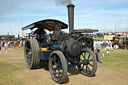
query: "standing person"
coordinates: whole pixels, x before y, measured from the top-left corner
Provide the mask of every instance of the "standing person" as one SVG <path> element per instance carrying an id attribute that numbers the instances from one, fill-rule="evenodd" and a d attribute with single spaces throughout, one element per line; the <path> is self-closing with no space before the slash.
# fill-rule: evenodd
<path id="1" fill-rule="evenodd" d="M 113 51 L 112 43 L 109 39 L 109 48 Z"/>
<path id="2" fill-rule="evenodd" d="M 10 41 L 8 41 L 8 45 L 10 48 Z"/>
<path id="3" fill-rule="evenodd" d="M 101 40 L 101 47 L 103 47 L 103 40 Z"/>
<path id="4" fill-rule="evenodd" d="M 26 42 L 24 39 L 23 44 L 23 48 L 25 46 L 25 42 Z"/>
<path id="5" fill-rule="evenodd" d="M 110 51 L 110 48 L 109 43 L 106 47 L 107 51 L 107 54 L 110 54 L 109 49 Z"/>
<path id="6" fill-rule="evenodd" d="M 5 42 L 4 46 L 5 48 L 6 53 L 8 49 L 8 44 L 9 43 Z"/>
<path id="7" fill-rule="evenodd" d="M 117 50 L 119 47 L 119 40 L 117 39 L 116 38 L 117 42 L 117 46 L 116 44 Z"/>
<path id="8" fill-rule="evenodd" d="M 106 40 L 106 46 L 108 46 L 108 40 Z"/>
<path id="9" fill-rule="evenodd" d="M 20 47 L 22 47 L 22 41 L 20 41 L 19 46 Z"/>
<path id="10" fill-rule="evenodd" d="M 108 48 L 109 52 L 110 50 L 110 48 L 109 41 L 106 47 Z"/>
<path id="11" fill-rule="evenodd" d="M 1 52 L 1 41 L 0 43 L 0 54 Z"/>
<path id="12" fill-rule="evenodd" d="M 114 49 L 117 49 L 118 48 L 118 44 L 117 46 L 118 42 L 118 40 L 119 39 L 115 38 L 114 43 Z"/>
<path id="13" fill-rule="evenodd" d="M 107 45 L 105 39 L 103 42 L 105 48 Z"/>
<path id="14" fill-rule="evenodd" d="M 14 40 L 13 46 L 14 44 L 14 49 L 16 49 L 16 42 Z"/>
<path id="15" fill-rule="evenodd" d="M 3 40 L 3 48 L 5 43 Z"/>
<path id="16" fill-rule="evenodd" d="M 96 56 L 97 61 L 101 63 L 102 63 L 102 60 L 100 54 L 101 46 L 95 38 L 94 40 L 93 46 L 94 50 L 94 53 Z"/>

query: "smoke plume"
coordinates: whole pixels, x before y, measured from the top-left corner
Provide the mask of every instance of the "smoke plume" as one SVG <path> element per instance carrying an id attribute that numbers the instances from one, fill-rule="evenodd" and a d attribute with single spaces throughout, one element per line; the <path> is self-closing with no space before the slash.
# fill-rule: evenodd
<path id="1" fill-rule="evenodd" d="M 36 4 L 40 3 L 44 4 L 49 3 L 53 3 L 53 1 L 55 5 L 58 6 L 67 6 L 67 5 L 72 3 L 72 0 L 37 0 L 39 1 L 35 0 L 29 0 L 31 1 L 27 0 L 0 0 L 0 5 L 1 3 L 0 8 L 1 6 L 0 13 L 0 21 L 2 21 L 6 18 L 6 14 L 8 17 L 8 14 L 12 13 L 17 7 L 27 2 L 39 2 Z"/>
<path id="2" fill-rule="evenodd" d="M 60 5 L 67 6 L 68 4 L 72 4 L 72 0 L 55 0 L 56 4 L 56 5 Z"/>

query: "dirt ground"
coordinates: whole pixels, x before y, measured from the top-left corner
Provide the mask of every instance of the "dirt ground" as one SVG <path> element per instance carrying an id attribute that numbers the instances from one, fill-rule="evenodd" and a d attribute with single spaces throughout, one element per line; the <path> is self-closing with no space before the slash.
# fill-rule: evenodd
<path id="1" fill-rule="evenodd" d="M 6 53 L 2 47 L 2 53 L 0 53 L 0 85 L 57 85 L 57 83 L 52 80 L 47 66 L 43 66 L 45 67 L 43 68 L 32 70 L 27 69 L 26 65 L 25 64 L 23 50 L 22 48 L 17 49 L 9 48 L 8 52 Z M 68 77 L 64 84 L 69 85 L 128 85 L 128 75 L 124 74 L 123 72 L 119 72 L 115 70 L 109 69 L 105 67 L 104 63 L 103 62 L 101 66 L 98 62 L 98 68 L 95 76 L 91 77 L 89 77 L 85 76 L 80 73 L 79 72 L 76 68 L 69 68 L 68 71 Z"/>

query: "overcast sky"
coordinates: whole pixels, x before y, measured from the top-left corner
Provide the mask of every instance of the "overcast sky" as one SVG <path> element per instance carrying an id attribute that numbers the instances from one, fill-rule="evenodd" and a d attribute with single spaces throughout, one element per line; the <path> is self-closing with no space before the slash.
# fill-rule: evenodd
<path id="1" fill-rule="evenodd" d="M 75 12 L 74 10 L 75 18 L 75 29 L 82 29 L 87 28 L 98 29 L 100 33 L 101 32 L 114 32 L 115 30 L 115 24 L 116 22 L 117 31 L 119 31 L 124 32 L 127 27 L 128 29 L 128 0 L 69 0 L 66 4 L 65 0 L 6 0 L 0 0 L 0 35 L 7 34 L 7 32 L 10 32 L 9 24 L 10 25 L 12 32 L 12 34 L 17 34 L 20 32 L 21 35 L 21 29 L 19 32 L 19 27 L 21 27 L 21 20 L 22 22 L 22 27 L 26 26 L 34 22 L 45 19 L 55 19 L 60 20 L 68 24 L 67 7 L 66 8 L 67 3 L 73 3 L 75 6 Z M 31 31 L 25 31 L 25 33 L 29 32 Z M 62 4 L 61 5 L 61 1 L 64 3 Z M 69 31 L 67 30 L 66 30 L 64 31 Z"/>

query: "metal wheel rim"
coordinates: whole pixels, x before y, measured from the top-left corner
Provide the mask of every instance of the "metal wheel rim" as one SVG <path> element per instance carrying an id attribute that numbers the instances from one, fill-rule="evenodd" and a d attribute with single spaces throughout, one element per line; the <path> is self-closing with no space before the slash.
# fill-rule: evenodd
<path id="1" fill-rule="evenodd" d="M 59 81 L 63 75 L 62 76 L 63 73 L 61 61 L 58 55 L 57 54 L 53 54 L 51 58 L 49 59 L 51 59 L 50 62 L 51 66 L 50 64 L 50 70 L 52 74 L 53 78 L 55 81 Z M 55 65 L 55 69 L 54 67 Z"/>
<path id="2" fill-rule="evenodd" d="M 26 51 L 25 56 L 26 63 L 28 67 L 31 65 L 32 61 L 32 52 L 30 42 L 28 42 L 25 47 L 25 53 Z"/>
<path id="3" fill-rule="evenodd" d="M 85 51 L 84 51 L 80 54 L 80 59 L 78 60 L 83 64 L 81 64 L 80 69 L 83 74 L 90 75 L 93 70 L 94 66 L 92 55 Z M 81 58 L 81 57 L 83 57 Z M 82 59 L 83 58 L 83 59 Z"/>

